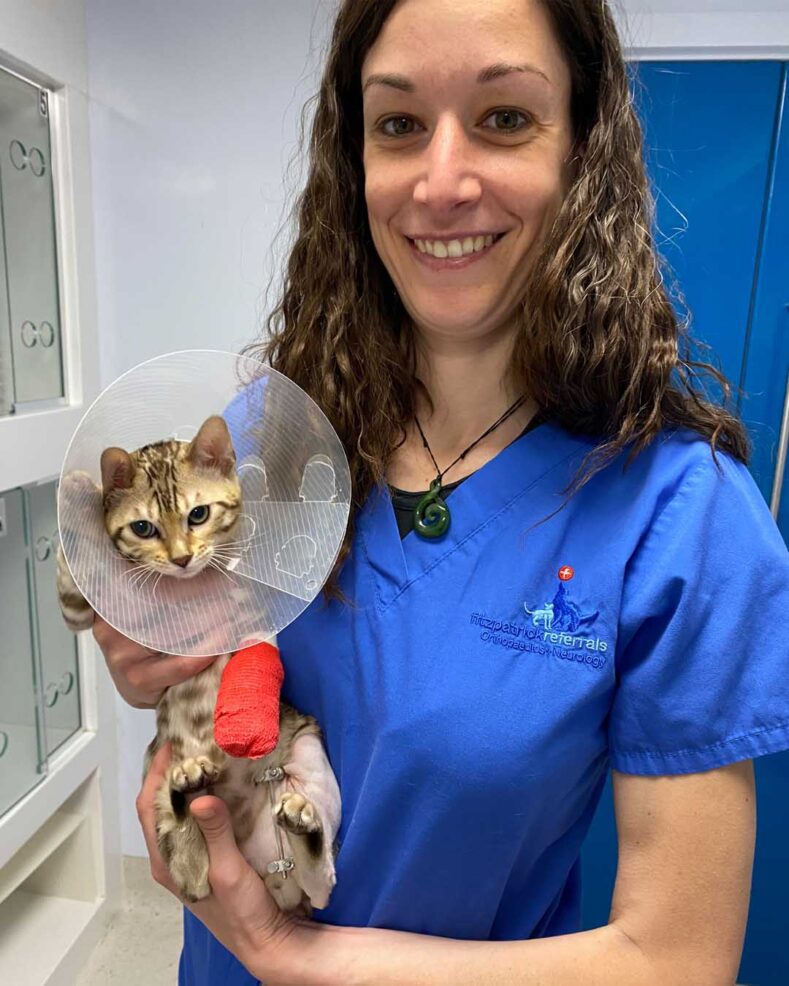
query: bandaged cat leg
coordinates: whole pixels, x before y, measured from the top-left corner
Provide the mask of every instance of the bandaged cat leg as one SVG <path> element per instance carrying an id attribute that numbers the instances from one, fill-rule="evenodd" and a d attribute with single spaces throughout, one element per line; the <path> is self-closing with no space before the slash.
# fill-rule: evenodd
<path id="1" fill-rule="evenodd" d="M 214 736 L 216 744 L 231 757 L 257 759 L 267 755 L 276 747 L 279 737 L 279 713 L 280 693 L 284 677 L 284 672 L 278 648 L 272 642 L 261 642 L 234 653 L 223 672 L 214 713 Z"/>

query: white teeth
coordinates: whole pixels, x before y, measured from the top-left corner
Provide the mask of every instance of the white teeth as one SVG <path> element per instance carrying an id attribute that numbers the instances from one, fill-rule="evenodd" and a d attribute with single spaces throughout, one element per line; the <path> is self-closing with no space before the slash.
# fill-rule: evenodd
<path id="1" fill-rule="evenodd" d="M 441 259 L 448 258 L 458 258 L 478 252 L 483 249 L 492 245 L 494 239 L 493 235 L 481 236 L 473 237 L 467 237 L 462 241 L 455 239 L 448 241 L 433 241 L 417 239 L 416 244 L 419 251 Z"/>

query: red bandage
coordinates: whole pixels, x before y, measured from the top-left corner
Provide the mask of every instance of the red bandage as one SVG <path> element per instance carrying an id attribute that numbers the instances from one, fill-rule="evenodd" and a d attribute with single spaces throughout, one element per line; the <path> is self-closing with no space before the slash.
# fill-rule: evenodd
<path id="1" fill-rule="evenodd" d="M 279 734 L 279 714 L 280 692 L 284 676 L 284 672 L 278 648 L 268 643 L 259 643 L 235 653 L 223 671 L 214 714 L 214 735 L 216 744 L 230 756 L 257 759 L 271 752 L 277 745 Z"/>

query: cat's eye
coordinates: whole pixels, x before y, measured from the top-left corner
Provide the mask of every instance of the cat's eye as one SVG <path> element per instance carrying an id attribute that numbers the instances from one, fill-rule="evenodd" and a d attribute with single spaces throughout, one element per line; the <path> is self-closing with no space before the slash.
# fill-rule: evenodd
<path id="1" fill-rule="evenodd" d="M 131 523 L 130 526 L 132 530 L 138 537 L 148 539 L 157 536 L 158 532 L 156 527 L 151 522 L 144 520 L 139 520 Z"/>
<path id="2" fill-rule="evenodd" d="M 189 524 L 194 526 L 202 524 L 208 519 L 210 511 L 209 505 L 200 505 L 193 508 L 188 515 L 188 520 Z"/>

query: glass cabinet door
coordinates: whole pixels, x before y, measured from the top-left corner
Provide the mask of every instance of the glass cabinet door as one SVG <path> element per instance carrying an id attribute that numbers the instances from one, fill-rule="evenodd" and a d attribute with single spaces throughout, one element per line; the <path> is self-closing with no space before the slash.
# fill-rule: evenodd
<path id="1" fill-rule="evenodd" d="M 16 403 L 59 397 L 64 395 L 62 369 L 53 191 L 49 126 L 49 92 L 0 69 L 0 190 L 2 201 L 5 277 L 7 285 L 7 312 L 0 320 L 0 333 L 9 334 L 13 365 L 14 399 Z"/>
<path id="2" fill-rule="evenodd" d="M 23 498 L 21 489 L 0 493 L 0 640 L 0 815 L 30 790 L 43 776 L 43 757 L 40 750 L 32 636 L 32 617 Z"/>
<path id="3" fill-rule="evenodd" d="M 25 488 L 32 560 L 38 648 L 40 661 L 46 732 L 46 751 L 49 755 L 81 726 L 76 638 L 66 627 L 58 604 L 56 582 L 56 556 L 58 541 L 56 502 L 56 481 Z"/>
<path id="4" fill-rule="evenodd" d="M 9 312 L 6 272 L 5 249 L 2 235 L 0 235 L 0 415 L 5 415 L 13 412 L 14 400 L 14 387 L 11 348 L 11 330 Z"/>

